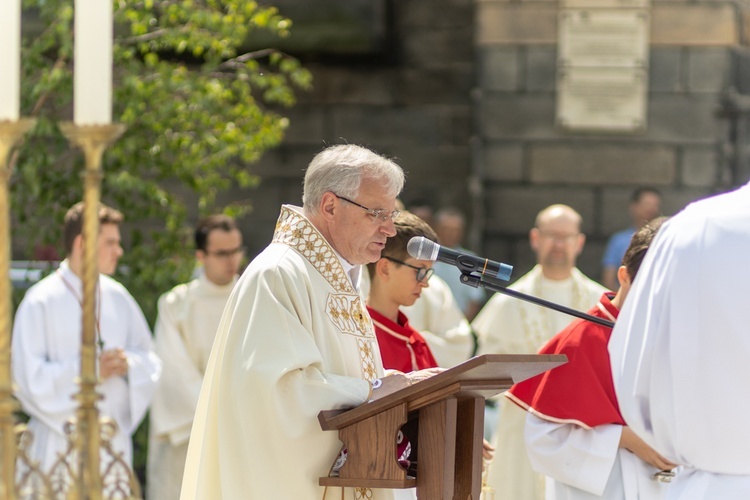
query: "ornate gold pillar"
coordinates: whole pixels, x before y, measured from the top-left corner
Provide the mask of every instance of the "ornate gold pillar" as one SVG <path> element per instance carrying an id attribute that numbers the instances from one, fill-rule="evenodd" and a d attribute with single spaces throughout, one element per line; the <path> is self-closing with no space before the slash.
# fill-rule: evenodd
<path id="1" fill-rule="evenodd" d="M 20 142 L 24 135 L 34 124 L 33 119 L 21 119 L 17 121 L 0 121 L 0 128 L 0 456 L 0 500 L 16 500 L 15 479 L 16 445 L 14 412 L 18 406 L 12 395 L 12 380 L 10 363 L 11 329 L 12 319 L 10 270 L 11 252 L 10 209 L 9 184 L 11 173 L 8 162 L 11 151 Z"/>
<path id="2" fill-rule="evenodd" d="M 84 189 L 84 222 L 82 232 L 84 247 L 83 278 L 83 301 L 82 352 L 80 383 L 81 390 L 76 396 L 80 406 L 77 411 L 78 441 L 76 445 L 78 452 L 78 490 L 80 494 L 80 500 L 101 500 L 103 495 L 99 453 L 101 441 L 99 415 L 96 403 L 101 397 L 95 390 L 98 383 L 95 304 L 98 279 L 97 246 L 99 229 L 98 214 L 102 174 L 101 161 L 104 150 L 124 132 L 126 126 L 118 124 L 96 125 L 79 125 L 72 123 L 63 123 L 60 127 L 63 133 L 73 145 L 81 148 L 85 156 Z"/>

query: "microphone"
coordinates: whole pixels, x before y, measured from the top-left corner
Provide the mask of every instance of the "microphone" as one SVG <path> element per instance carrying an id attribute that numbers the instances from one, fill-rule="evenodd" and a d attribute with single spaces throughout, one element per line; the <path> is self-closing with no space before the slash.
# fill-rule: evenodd
<path id="1" fill-rule="evenodd" d="M 510 279 L 513 267 L 506 264 L 497 262 L 470 254 L 463 254 L 449 248 L 443 247 L 436 243 L 422 236 L 417 236 L 410 239 L 407 245 L 407 251 L 410 256 L 419 260 L 441 261 L 456 266 L 464 273 L 479 272 L 480 274 L 506 281 Z"/>

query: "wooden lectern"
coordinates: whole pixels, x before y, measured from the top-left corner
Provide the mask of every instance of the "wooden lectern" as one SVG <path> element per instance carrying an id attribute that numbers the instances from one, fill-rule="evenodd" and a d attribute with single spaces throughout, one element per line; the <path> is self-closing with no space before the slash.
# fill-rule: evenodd
<path id="1" fill-rule="evenodd" d="M 319 419 L 322 430 L 338 430 L 340 439 L 348 451 L 348 458 L 336 477 L 322 477 L 319 481 L 320 486 L 383 488 L 417 488 L 417 497 L 421 500 L 479 500 L 481 485 L 483 432 L 485 399 L 511 387 L 513 383 L 519 382 L 567 362 L 566 355 L 490 355 L 476 357 L 437 375 L 373 402 L 364 404 L 351 410 L 320 412 Z M 417 430 L 417 457 L 416 478 L 407 475 L 407 471 L 398 464 L 396 456 L 396 434 L 406 422 L 415 422 Z"/>

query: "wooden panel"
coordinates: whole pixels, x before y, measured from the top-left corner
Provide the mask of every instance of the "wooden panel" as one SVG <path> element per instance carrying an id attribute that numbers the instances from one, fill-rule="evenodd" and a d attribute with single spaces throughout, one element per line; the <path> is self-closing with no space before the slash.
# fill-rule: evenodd
<path id="1" fill-rule="evenodd" d="M 417 479 L 417 499 L 422 500 L 453 500 L 454 476 L 456 448 L 457 399 L 451 397 L 437 403 L 421 409 L 419 413 L 419 425 Z"/>
<path id="2" fill-rule="evenodd" d="M 484 398 L 475 398 L 458 401 L 457 416 L 456 445 L 455 474 L 454 498 L 461 499 L 469 498 L 474 499 L 479 499 L 481 488 L 483 435 L 484 423 Z"/>

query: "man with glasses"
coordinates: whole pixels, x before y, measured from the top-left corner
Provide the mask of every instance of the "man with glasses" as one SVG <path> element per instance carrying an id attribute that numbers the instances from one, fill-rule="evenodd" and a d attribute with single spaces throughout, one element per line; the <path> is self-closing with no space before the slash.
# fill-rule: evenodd
<path id="1" fill-rule="evenodd" d="M 395 235 L 396 199 L 404 184 L 403 170 L 392 161 L 356 145 L 338 145 L 327 148 L 313 158 L 306 171 L 303 187 L 303 207 L 283 205 L 271 244 L 250 263 L 233 290 L 217 333 L 195 416 L 182 489 L 182 500 L 210 499 L 394 499 L 393 490 L 353 488 L 325 488 L 318 485 L 319 478 L 328 474 L 342 446 L 336 432 L 322 432 L 317 416 L 323 410 L 354 407 L 389 394 L 410 384 L 405 375 L 385 376 L 373 327 L 359 291 L 361 265 L 379 260 L 388 238 Z"/>
<path id="2" fill-rule="evenodd" d="M 569 206 L 557 204 L 543 209 L 536 217 L 535 225 L 529 232 L 530 244 L 536 256 L 537 266 L 509 287 L 515 290 L 584 312 L 594 306 L 606 289 L 581 273 L 576 267 L 576 260 L 585 245 L 585 237 L 581 232 L 582 219 L 579 213 Z M 472 323 L 479 342 L 479 354 L 497 353 L 504 354 L 535 354 L 549 339 L 573 320 L 571 316 L 502 294 L 495 294 L 483 308 Z M 493 439 L 494 448 L 502 451 L 488 468 L 488 483 L 495 491 L 496 498 L 515 498 L 527 500 L 541 500 L 545 498 L 543 476 L 534 472 L 529 461 L 524 440 L 525 412 L 506 398 L 501 398 L 498 423 Z"/>
<path id="3" fill-rule="evenodd" d="M 243 239 L 234 219 L 221 213 L 200 219 L 194 231 L 195 255 L 202 268 L 198 277 L 188 283 L 178 285 L 159 298 L 155 335 L 156 349 L 163 362 L 163 375 L 158 385 L 150 415 L 148 459 L 148 498 L 167 500 L 179 500 L 182 480 L 191 428 L 201 386 L 214 339 L 225 306 L 236 282 L 244 254 Z"/>

